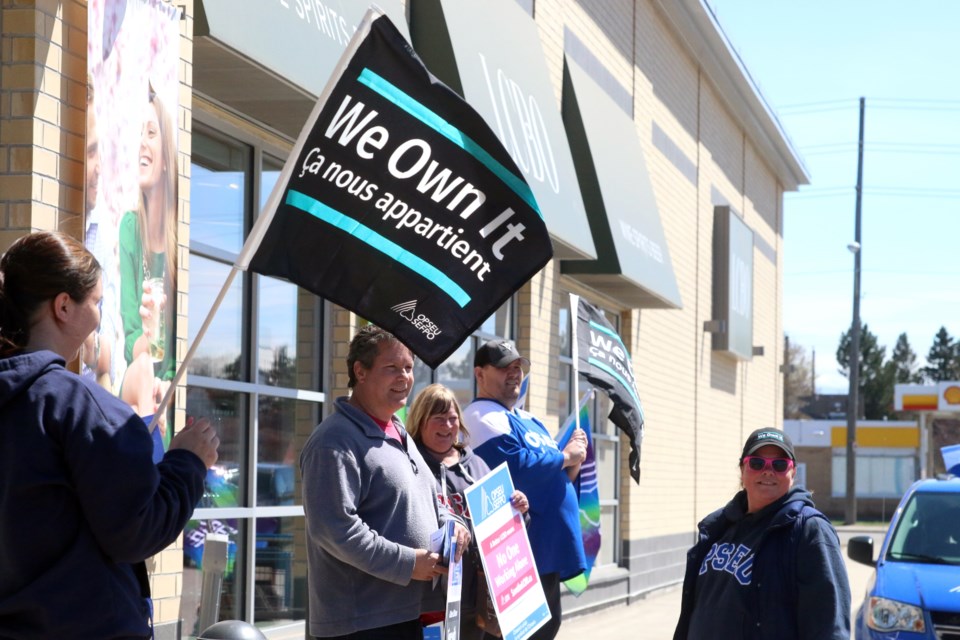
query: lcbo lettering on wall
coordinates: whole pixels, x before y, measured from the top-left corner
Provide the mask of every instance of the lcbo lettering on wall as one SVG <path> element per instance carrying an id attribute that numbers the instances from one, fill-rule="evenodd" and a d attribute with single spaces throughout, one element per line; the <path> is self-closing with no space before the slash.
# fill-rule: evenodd
<path id="1" fill-rule="evenodd" d="M 495 73 L 495 83 L 491 78 L 485 56 L 478 52 L 494 112 L 498 135 L 524 173 L 542 183 L 546 180 L 555 193 L 559 193 L 560 189 L 556 162 L 539 105 L 533 95 L 524 92 L 518 83 L 506 75 L 503 70 L 498 68 Z"/>

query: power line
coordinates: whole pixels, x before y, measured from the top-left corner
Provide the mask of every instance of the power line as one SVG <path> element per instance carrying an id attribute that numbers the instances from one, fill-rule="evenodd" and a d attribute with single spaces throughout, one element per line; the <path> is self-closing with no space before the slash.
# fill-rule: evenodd
<path id="1" fill-rule="evenodd" d="M 798 149 L 805 150 L 814 150 L 827 149 L 856 147 L 857 143 L 856 141 L 848 141 L 846 142 L 841 142 L 805 145 L 801 145 Z"/>
<path id="2" fill-rule="evenodd" d="M 814 271 L 792 272 L 785 272 L 783 277 L 787 278 L 789 277 L 808 276 L 831 275 L 838 274 L 847 274 L 851 273 L 851 269 L 848 268 L 844 269 L 818 270 Z"/>
<path id="3" fill-rule="evenodd" d="M 871 109 L 897 110 L 936 111 L 960 111 L 960 100 L 929 99 L 915 98 L 868 98 Z M 848 99 L 837 99 L 785 105 L 776 108 L 776 113 L 783 115 L 801 115 L 849 109 L 857 105 L 858 99 L 852 98 Z"/>
<path id="4" fill-rule="evenodd" d="M 933 110 L 960 111 L 960 100 L 929 99 L 907 98 L 874 98 L 870 100 L 871 108 L 876 108 L 888 110 Z"/>
<path id="5" fill-rule="evenodd" d="M 858 99 L 854 98 L 847 98 L 843 99 L 839 99 L 825 100 L 801 103 L 797 103 L 786 105 L 782 105 L 781 109 L 810 108 L 817 107 L 842 105 L 846 106 L 855 105 L 858 103 Z"/>
<path id="6" fill-rule="evenodd" d="M 898 197 L 905 197 L 942 198 L 947 199 L 960 198 L 960 189 L 927 188 L 919 187 L 867 187 L 864 191 L 871 195 Z"/>
<path id="7" fill-rule="evenodd" d="M 955 270 L 937 271 L 919 271 L 899 269 L 898 270 L 890 269 L 870 269 L 865 271 L 867 272 L 876 274 L 922 276 L 960 276 L 960 271 Z"/>
<path id="8" fill-rule="evenodd" d="M 910 154 L 923 155 L 960 155 L 960 144 L 934 143 L 885 142 L 867 142 L 864 149 L 873 153 Z M 804 146 L 797 147 L 805 156 L 838 154 L 849 153 L 857 149 L 857 142 L 843 142 L 839 143 L 829 143 Z"/>
<path id="9" fill-rule="evenodd" d="M 960 276 L 960 271 L 924 271 L 902 270 L 880 269 L 865 269 L 861 268 L 861 274 L 882 275 L 919 276 L 942 277 L 947 277 Z M 811 276 L 831 275 L 842 274 L 851 274 L 852 268 L 840 268 L 838 269 L 829 269 L 806 271 L 784 272 L 784 278 Z"/>
<path id="10" fill-rule="evenodd" d="M 907 143 L 879 142 L 866 145 L 867 150 L 880 153 L 916 154 L 923 155 L 960 155 L 960 144 L 926 143 Z"/>
<path id="11" fill-rule="evenodd" d="M 844 111 L 849 109 L 852 107 L 845 105 L 840 105 L 836 106 L 813 107 L 807 108 L 782 108 L 777 110 L 776 113 L 780 116 L 786 116 L 790 117 L 794 116 L 816 114 L 839 111 Z"/>
<path id="12" fill-rule="evenodd" d="M 900 197 L 946 199 L 960 199 L 960 189 L 931 188 L 923 187 L 903 187 L 890 186 L 886 187 L 864 187 L 863 191 L 865 195 L 885 197 Z M 854 185 L 848 186 L 818 187 L 806 188 L 798 192 L 785 194 L 785 197 L 791 199 L 821 198 L 845 195 L 854 191 Z"/>
<path id="13" fill-rule="evenodd" d="M 784 194 L 785 198 L 792 200 L 797 199 L 818 198 L 831 197 L 850 194 L 854 193 L 854 185 L 839 187 L 805 188 L 801 191 Z"/>

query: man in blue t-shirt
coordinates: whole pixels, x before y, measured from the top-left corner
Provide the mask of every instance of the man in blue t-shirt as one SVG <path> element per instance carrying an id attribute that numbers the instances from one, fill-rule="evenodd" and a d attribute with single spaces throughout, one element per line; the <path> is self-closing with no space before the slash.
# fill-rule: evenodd
<path id="1" fill-rule="evenodd" d="M 484 343 L 476 353 L 474 371 L 478 387 L 478 397 L 462 411 L 474 451 L 492 468 L 506 461 L 516 487 L 527 495 L 530 503 L 528 533 L 539 576 L 551 613 L 551 620 L 531 637 L 535 640 L 553 639 L 559 630 L 561 618 L 560 583 L 585 571 L 586 565 L 579 519 L 578 499 L 573 483 L 586 456 L 587 441 L 584 432 L 577 430 L 562 452 L 544 425 L 531 414 L 516 408 L 524 367 L 529 367 L 529 361 L 522 357 L 511 342 L 497 339 Z"/>

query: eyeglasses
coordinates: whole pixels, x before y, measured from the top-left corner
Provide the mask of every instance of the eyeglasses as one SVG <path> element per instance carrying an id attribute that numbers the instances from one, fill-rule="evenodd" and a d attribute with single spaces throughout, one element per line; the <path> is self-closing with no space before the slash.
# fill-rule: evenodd
<path id="1" fill-rule="evenodd" d="M 771 469 L 778 474 L 784 474 L 794 466 L 794 460 L 787 458 L 767 458 L 756 456 L 747 456 L 742 459 L 752 471 L 763 471 Z"/>

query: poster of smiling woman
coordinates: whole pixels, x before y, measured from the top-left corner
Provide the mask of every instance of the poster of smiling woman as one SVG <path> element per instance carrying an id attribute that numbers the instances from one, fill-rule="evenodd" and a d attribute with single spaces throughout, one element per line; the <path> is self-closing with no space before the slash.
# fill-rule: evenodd
<path id="1" fill-rule="evenodd" d="M 141 416 L 153 415 L 175 372 L 175 333 L 177 274 L 179 61 L 180 57 L 180 9 L 162 0 L 88 0 L 88 16 L 84 212 L 85 243 L 103 267 L 103 298 L 100 329 L 85 342 L 81 374 L 93 378 L 131 405 Z M 166 419 L 159 420 L 155 435 L 158 448 L 170 440 Z"/>

